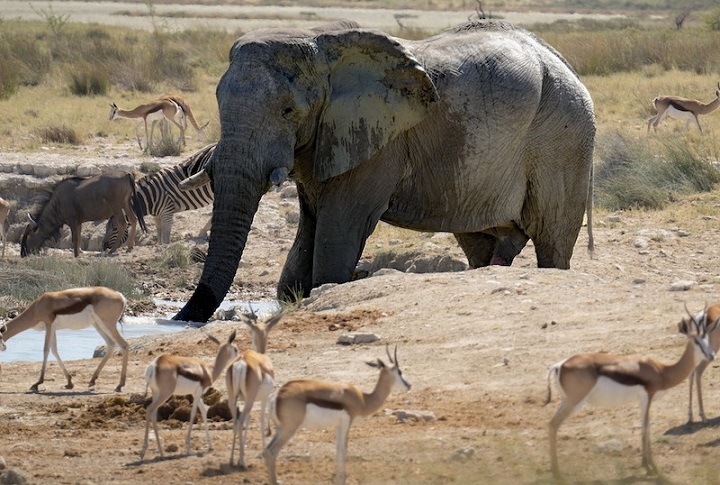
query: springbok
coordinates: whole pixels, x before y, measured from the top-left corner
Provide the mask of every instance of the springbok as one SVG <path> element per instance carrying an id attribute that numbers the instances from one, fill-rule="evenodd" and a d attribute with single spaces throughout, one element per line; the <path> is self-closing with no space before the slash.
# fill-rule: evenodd
<path id="1" fill-rule="evenodd" d="M 208 365 L 196 358 L 165 354 L 160 355 L 147 367 L 145 377 L 147 386 L 152 390 L 153 399 L 146 409 L 146 423 L 143 448 L 140 453 L 140 460 L 143 460 L 148 446 L 149 425 L 152 420 L 159 456 L 164 456 L 158 432 L 157 417 L 158 408 L 173 395 L 193 395 L 193 401 L 186 439 L 186 454 L 190 454 L 191 449 L 190 442 L 191 432 L 196 415 L 199 408 L 205 427 L 208 450 L 212 450 L 207 417 L 207 407 L 203 400 L 203 394 L 215 381 L 224 370 L 238 355 L 238 349 L 233 343 L 237 333 L 233 330 L 226 343 L 221 345 L 217 339 L 209 335 L 207 337 L 219 346 L 214 364 Z"/>
<path id="2" fill-rule="evenodd" d="M 718 82 L 718 88 L 715 92 L 717 98 L 705 104 L 699 100 L 674 96 L 659 96 L 654 98 L 652 102 L 657 112 L 657 114 L 648 120 L 648 134 L 651 126 L 655 131 L 660 122 L 667 116 L 686 121 L 686 130 L 689 130 L 690 123 L 694 120 L 702 135 L 703 131 L 700 125 L 698 116 L 708 114 L 714 111 L 720 107 L 720 82 Z"/>
<path id="3" fill-rule="evenodd" d="M 720 324 L 717 324 L 720 319 L 720 305 L 707 307 L 701 312 L 695 315 L 690 315 L 690 319 L 712 329 L 709 333 L 709 345 L 716 354 L 720 349 Z M 701 383 L 703 373 L 709 364 L 709 360 L 702 360 L 689 376 L 689 394 L 688 423 L 693 423 L 693 380 L 696 384 L 699 415 L 703 423 L 707 422 L 704 410 Z M 679 328 L 682 333 L 688 327 L 681 324 Z"/>
<path id="4" fill-rule="evenodd" d="M 3 245 L 2 251 L 2 255 L 0 257 L 4 259 L 5 255 L 6 244 L 6 231 L 5 226 L 8 215 L 10 209 L 10 205 L 8 201 L 0 197 L 0 239 Z"/>
<path id="5" fill-rule="evenodd" d="M 180 131 L 180 139 L 182 144 L 184 144 L 185 119 L 185 114 L 181 106 L 171 99 L 159 98 L 146 103 L 142 104 L 131 110 L 120 109 L 115 103 L 110 103 L 111 108 L 109 118 L 110 121 L 122 118 L 129 119 L 136 119 L 141 118 L 136 127 L 136 136 L 140 149 L 144 150 L 140 138 L 140 126 L 144 124 L 146 144 L 144 151 L 147 151 L 152 144 L 152 133 L 156 122 L 166 120 L 177 126 Z M 152 122 L 151 129 L 148 129 L 148 119 Z"/>
<path id="6" fill-rule="evenodd" d="M 138 218 L 134 209 L 130 203 L 135 191 L 134 175 L 116 170 L 98 175 L 87 177 L 72 177 L 64 179 L 57 183 L 50 194 L 42 204 L 35 216 L 28 214 L 29 222 L 21 238 L 21 258 L 37 252 L 46 240 L 58 232 L 63 225 L 67 224 L 71 229 L 74 256 L 78 257 L 80 252 L 82 222 L 103 220 L 113 216 L 122 224 L 120 231 L 124 231 L 127 226 L 125 215 L 130 220 L 131 229 L 128 250 L 134 247 L 136 235 L 136 223 L 145 231 L 146 227 L 142 218 Z M 118 239 L 109 251 L 114 252 L 122 242 Z"/>
<path id="7" fill-rule="evenodd" d="M 119 392 L 125 384 L 128 359 L 128 345 L 117 329 L 117 325 L 122 319 L 127 303 L 125 297 L 117 291 L 104 287 L 83 287 L 54 292 L 46 292 L 39 297 L 19 315 L 0 327 L 0 350 L 6 350 L 5 342 L 16 335 L 28 329 L 45 330 L 43 360 L 39 380 L 31 386 L 30 391 L 38 392 L 38 386 L 44 382 L 48 353 L 51 349 L 67 380 L 66 389 L 73 389 L 72 379 L 58 353 L 56 335 L 57 330 L 66 329 L 77 330 L 93 326 L 105 341 L 107 346 L 107 351 L 90 380 L 89 387 L 93 387 L 99 374 L 112 354 L 116 345 L 120 347 L 122 355 L 122 368 L 120 382 L 114 391 Z"/>
<path id="8" fill-rule="evenodd" d="M 184 125 L 183 133 L 187 131 L 187 121 L 190 121 L 190 123 L 196 131 L 199 139 L 204 139 L 205 134 L 204 130 L 209 125 L 210 121 L 208 121 L 201 126 L 197 122 L 189 105 L 185 99 L 176 95 L 164 95 L 159 99 L 165 99 L 174 102 L 181 107 L 185 115 L 182 119 Z"/>
<path id="9" fill-rule="evenodd" d="M 275 390 L 274 371 L 271 360 L 265 353 L 267 348 L 268 334 L 282 317 L 283 313 L 276 315 L 264 323 L 257 321 L 257 316 L 253 312 L 250 317 L 241 314 L 242 321 L 250 327 L 252 334 L 251 349 L 244 352 L 229 366 L 226 375 L 226 385 L 228 397 L 228 404 L 231 412 L 233 424 L 233 436 L 230 460 L 230 465 L 233 464 L 235 445 L 239 435 L 239 450 L 238 467 L 245 469 L 244 456 L 245 443 L 250 420 L 250 414 L 255 401 L 261 401 L 261 411 L 260 418 L 261 424 L 262 446 L 265 447 L 265 419 L 267 404 L 271 393 Z M 245 402 L 239 420 L 237 401 L 240 395 Z"/>
<path id="10" fill-rule="evenodd" d="M 263 452 L 271 484 L 277 485 L 276 468 L 276 461 L 279 451 L 301 427 L 310 428 L 322 428 L 333 425 L 336 430 L 337 470 L 336 483 L 345 483 L 345 465 L 349 430 L 353 423 L 375 412 L 381 407 L 395 386 L 409 391 L 411 386 L 402 375 L 397 358 L 397 347 L 395 347 L 395 359 L 391 357 L 386 346 L 386 350 L 391 366 L 386 365 L 380 358 L 375 362 L 367 362 L 367 365 L 380 369 L 379 378 L 372 393 L 365 393 L 350 383 L 334 383 L 315 380 L 293 380 L 283 385 L 271 401 L 270 412 L 276 425 L 276 433 Z"/>
<path id="11" fill-rule="evenodd" d="M 575 355 L 552 366 L 548 372 L 547 404 L 551 399 L 551 377 L 554 377 L 563 397 L 549 424 L 549 438 L 552 473 L 560 479 L 556 448 L 557 434 L 560 425 L 573 413 L 581 408 L 586 402 L 603 407 L 619 406 L 639 397 L 641 406 L 641 417 L 642 465 L 650 475 L 659 473 L 651 454 L 649 426 L 649 411 L 653 398 L 660 393 L 677 385 L 687 378 L 699 363 L 705 359 L 711 360 L 716 356 L 709 343 L 709 333 L 713 331 L 717 321 L 708 327 L 693 319 L 680 321 L 679 330 L 687 336 L 687 343 L 684 352 L 678 361 L 673 364 L 665 364 L 645 356 L 620 356 L 607 353 L 588 353 Z"/>

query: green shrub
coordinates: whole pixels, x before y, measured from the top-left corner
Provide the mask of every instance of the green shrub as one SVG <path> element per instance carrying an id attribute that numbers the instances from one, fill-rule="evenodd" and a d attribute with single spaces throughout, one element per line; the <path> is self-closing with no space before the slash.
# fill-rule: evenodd
<path id="1" fill-rule="evenodd" d="M 159 259 L 159 265 L 163 268 L 185 268 L 189 266 L 190 262 L 190 250 L 180 243 L 175 243 L 166 247 Z"/>
<path id="2" fill-rule="evenodd" d="M 46 291 L 57 291 L 75 287 L 92 286 L 104 286 L 112 288 L 122 293 L 129 299 L 140 299 L 144 298 L 142 294 L 138 289 L 132 273 L 123 266 L 108 258 L 79 259 L 57 256 L 34 257 L 12 262 L 0 262 L 0 294 L 10 299 L 27 305 Z"/>
<path id="3" fill-rule="evenodd" d="M 89 64 L 84 64 L 73 68 L 70 74 L 69 87 L 71 93 L 77 96 L 98 95 L 107 95 L 110 86 L 109 76 L 104 67 L 100 66 L 93 67 Z"/>
<path id="4" fill-rule="evenodd" d="M 148 153 L 152 156 L 161 158 L 168 156 L 179 156 L 182 152 L 182 147 L 180 141 L 173 138 L 172 133 L 167 136 L 158 136 L 157 133 L 153 139 L 153 144 L 149 146 Z"/>
<path id="5" fill-rule="evenodd" d="M 41 127 L 36 130 L 36 135 L 45 143 L 52 143 L 78 145 L 81 144 L 81 140 L 78 134 L 71 128 L 64 125 L 60 126 L 55 126 Z"/>
<path id="6" fill-rule="evenodd" d="M 661 154 L 656 155 L 647 150 L 641 142 L 631 140 L 616 132 L 598 143 L 598 151 L 602 160 L 595 168 L 595 198 L 598 205 L 610 210 L 640 209 L 661 209 L 678 195 L 712 190 L 713 186 L 720 181 L 720 173 L 706 157 L 701 157 L 692 152 L 689 147 L 677 141 L 667 142 L 660 146 Z"/>
<path id="7" fill-rule="evenodd" d="M 9 99 L 17 90 L 20 83 L 20 76 L 19 72 L 21 67 L 19 63 L 14 59 L 0 52 L 0 99 Z"/>

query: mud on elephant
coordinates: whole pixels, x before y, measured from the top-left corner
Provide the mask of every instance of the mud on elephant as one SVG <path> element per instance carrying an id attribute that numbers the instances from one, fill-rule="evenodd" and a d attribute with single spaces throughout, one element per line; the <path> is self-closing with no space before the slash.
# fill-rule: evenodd
<path id="1" fill-rule="evenodd" d="M 590 213 L 595 122 L 591 97 L 570 66 L 554 49 L 530 33 L 501 22 L 471 22 L 423 40 L 407 41 L 345 21 L 309 30 L 272 29 L 249 32 L 232 45 L 229 67 L 216 87 L 221 123 L 221 139 L 206 169 L 215 193 L 211 235 L 207 260 L 195 293 L 176 319 L 206 321 L 221 302 L 233 281 L 259 201 L 272 182 L 280 183 L 287 175 L 297 183 L 301 213 L 298 231 L 281 276 L 277 292 L 280 298 L 330 282 L 349 282 L 366 240 L 380 220 L 409 229 L 453 233 L 472 267 L 510 263 L 531 238 L 535 244 L 538 267 L 568 268 L 586 207 Z"/>

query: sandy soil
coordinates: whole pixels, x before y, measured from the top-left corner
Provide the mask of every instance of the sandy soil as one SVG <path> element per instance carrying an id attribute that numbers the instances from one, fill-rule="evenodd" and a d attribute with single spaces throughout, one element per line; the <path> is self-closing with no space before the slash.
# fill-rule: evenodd
<path id="1" fill-rule="evenodd" d="M 325 289 L 293 313 L 288 314 L 271 334 L 268 353 L 275 362 L 278 382 L 304 377 L 353 382 L 369 392 L 378 374 L 362 362 L 385 356 L 385 344 L 397 345 L 400 364 L 413 387 L 410 393 L 393 393 L 381 410 L 351 430 L 347 483 L 540 483 L 552 481 L 548 469 L 547 424 L 559 400 L 555 388 L 551 405 L 543 406 L 547 390 L 546 371 L 550 365 L 581 350 L 648 354 L 668 363 L 678 358 L 685 346 L 675 324 L 685 315 L 684 302 L 693 311 L 717 300 L 719 250 L 716 241 L 720 192 L 684 198 L 662 212 L 597 213 L 595 258 L 586 254 L 586 232 L 580 233 L 571 271 L 537 270 L 531 245 L 522 253 L 512 268 L 494 267 L 460 272 L 412 274 L 386 269 L 369 278 Z M 219 403 L 210 424 L 214 450 L 207 452 L 201 426 L 194 427 L 191 456 L 184 456 L 185 423 L 175 418 L 160 423 L 166 458 L 158 458 L 153 440 L 145 463 L 138 460 L 144 429 L 144 368 L 160 352 L 199 356 L 211 363 L 214 347 L 199 330 L 187 330 L 171 335 L 133 339 L 127 387 L 120 393 L 113 392 L 119 373 L 119 358 L 112 359 L 93 390 L 84 387 L 99 360 L 69 361 L 77 386 L 67 391 L 58 365 L 51 363 L 41 394 L 27 393 L 41 369 L 38 362 L 4 363 L 0 383 L 0 453 L 5 463 L 5 484 L 14 477 L 24 483 L 266 483 L 256 409 L 251 426 L 246 471 L 229 466 L 231 428 L 223 413 L 224 377 L 214 385 Z M 645 481 L 640 462 L 639 406 L 614 409 L 585 408 L 560 428 L 560 463 L 571 482 Z M 656 461 L 669 480 L 678 483 L 720 483 L 717 465 L 720 389 L 717 364 L 710 365 L 704 384 L 708 424 L 687 425 L 687 384 L 676 387 L 653 406 L 651 436 Z M 270 296 L 295 231 L 296 200 L 273 191 L 264 197 L 232 292 L 244 298 Z M 277 472 L 284 483 L 320 483 L 333 481 L 335 453 L 333 430 L 300 432 L 281 453 Z M 159 270 L 156 260 L 158 252 L 150 236 L 134 251 L 116 256 L 136 272 L 146 290 L 159 297 L 188 298 L 202 265 L 180 270 Z M 367 246 L 366 261 L 383 252 L 461 257 L 450 236 L 386 238 L 384 226 Z M 194 237 L 209 213 L 207 209 L 178 216 L 172 238 L 183 245 L 205 247 L 206 240 Z M 249 347 L 249 332 L 238 322 L 214 321 L 206 329 L 221 339 L 238 329 L 240 349 Z M 380 337 L 376 343 L 350 346 L 337 345 L 338 336 L 350 332 L 372 332 Z M 685 291 L 670 291 L 677 281 L 686 281 Z M 397 411 L 409 411 L 415 418 L 399 420 Z M 18 257 L 16 243 L 9 246 L 10 258 Z M 83 258 L 99 257 L 90 251 Z"/>

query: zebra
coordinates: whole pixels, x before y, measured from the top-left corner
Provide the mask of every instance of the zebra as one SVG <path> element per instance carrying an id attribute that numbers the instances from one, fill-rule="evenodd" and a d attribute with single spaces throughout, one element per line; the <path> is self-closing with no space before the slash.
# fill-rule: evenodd
<path id="1" fill-rule="evenodd" d="M 178 187 L 181 181 L 191 176 L 203 168 L 214 152 L 216 144 L 214 143 L 203 148 L 182 162 L 174 166 L 162 169 L 156 173 L 143 177 L 136 182 L 136 190 L 132 200 L 133 208 L 141 220 L 146 215 L 153 215 L 155 219 L 158 244 L 169 244 L 173 217 L 176 212 L 198 209 L 210 205 L 213 201 L 213 192 L 209 183 L 189 190 L 182 190 Z M 118 235 L 118 228 L 115 218 L 111 217 L 108 221 L 103 242 L 103 249 L 113 247 Z M 127 227 L 121 239 L 121 245 L 128 238 Z M 209 221 L 201 234 L 209 230 Z"/>

